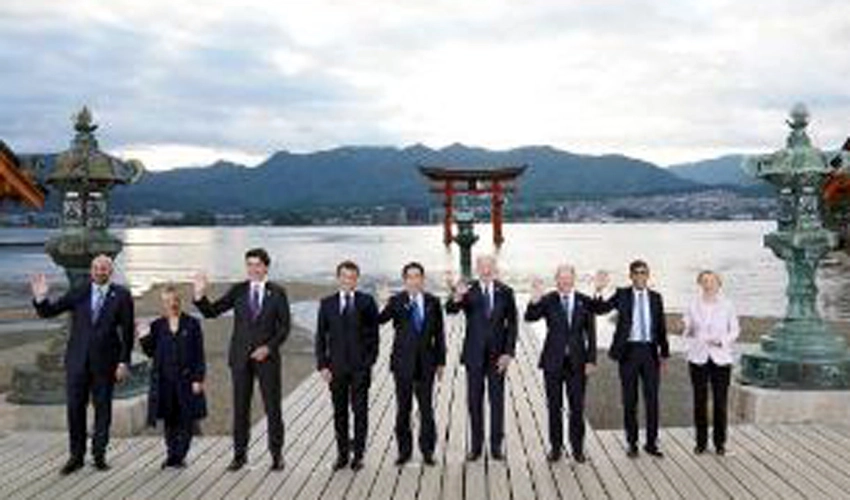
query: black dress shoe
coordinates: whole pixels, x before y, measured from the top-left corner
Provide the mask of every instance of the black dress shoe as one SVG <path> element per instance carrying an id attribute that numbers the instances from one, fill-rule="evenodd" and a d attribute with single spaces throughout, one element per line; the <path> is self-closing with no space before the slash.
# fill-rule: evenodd
<path id="1" fill-rule="evenodd" d="M 470 462 L 474 462 L 478 460 L 481 456 L 481 452 L 479 451 L 472 451 L 467 454 L 466 459 L 466 460 Z"/>
<path id="2" fill-rule="evenodd" d="M 573 457 L 576 462 L 581 464 L 585 463 L 587 459 L 586 458 L 585 454 L 582 452 L 575 452 L 574 454 L 573 452 Z"/>
<path id="3" fill-rule="evenodd" d="M 110 469 L 110 467 L 106 461 L 105 456 L 101 455 L 96 455 L 94 458 L 94 466 L 97 470 L 101 471 L 105 471 Z"/>
<path id="4" fill-rule="evenodd" d="M 233 459 L 227 467 L 226 470 L 232 472 L 238 471 L 242 469 L 247 463 L 247 458 L 243 456 L 238 456 L 233 458 Z"/>
<path id="5" fill-rule="evenodd" d="M 644 446 L 644 451 L 648 454 L 657 458 L 663 458 L 664 456 L 663 454 L 657 446 Z"/>
<path id="6" fill-rule="evenodd" d="M 84 462 L 82 458 L 74 457 L 70 457 L 60 470 L 60 475 L 68 475 L 73 473 L 80 469 L 84 466 Z"/>
<path id="7" fill-rule="evenodd" d="M 503 451 L 497 450 L 491 452 L 491 458 L 496 461 L 503 461 L 505 458 Z"/>
<path id="8" fill-rule="evenodd" d="M 694 453 L 698 455 L 704 454 L 706 451 L 706 446 L 704 445 L 696 445 L 694 449 Z"/>
<path id="9" fill-rule="evenodd" d="M 562 454 L 563 453 L 559 450 L 550 450 L 546 457 L 548 462 L 556 462 L 561 459 Z"/>
<path id="10" fill-rule="evenodd" d="M 719 456 L 724 456 L 726 452 L 725 451 L 725 447 L 723 446 L 717 446 L 716 449 L 716 454 Z"/>
<path id="11" fill-rule="evenodd" d="M 358 471 L 362 469 L 363 467 L 363 457 L 359 455 L 355 455 L 351 463 L 351 469 L 354 471 Z"/>
<path id="12" fill-rule="evenodd" d="M 280 471 L 284 469 L 284 462 L 281 454 L 272 454 L 272 462 L 270 470 L 275 471 Z"/>
<path id="13" fill-rule="evenodd" d="M 333 466 L 333 471 L 338 471 L 347 467 L 348 465 L 348 457 L 346 456 L 340 455 L 335 462 Z"/>
<path id="14" fill-rule="evenodd" d="M 637 458 L 639 454 L 638 447 L 634 444 L 630 444 L 628 447 L 627 452 L 627 456 L 630 458 Z"/>
<path id="15" fill-rule="evenodd" d="M 400 467 L 404 465 L 410 460 L 411 456 L 409 455 L 399 455 L 395 461 L 395 465 Z"/>
<path id="16" fill-rule="evenodd" d="M 436 465 L 436 462 L 432 454 L 425 454 L 423 458 L 423 460 L 424 464 L 428 466 L 432 466 Z"/>
<path id="17" fill-rule="evenodd" d="M 161 469 L 172 468 L 185 468 L 186 464 L 183 460 L 171 458 L 167 458 L 161 465 Z"/>

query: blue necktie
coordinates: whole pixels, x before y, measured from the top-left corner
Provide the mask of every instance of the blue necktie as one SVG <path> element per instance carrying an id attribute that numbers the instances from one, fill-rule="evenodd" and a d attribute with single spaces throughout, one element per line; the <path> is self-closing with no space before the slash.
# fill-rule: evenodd
<path id="1" fill-rule="evenodd" d="M 648 331 L 647 333 L 647 323 L 645 313 L 645 308 L 644 308 L 646 299 L 645 292 L 641 292 L 637 294 L 638 296 L 638 324 L 640 335 L 640 340 L 644 342 L 650 342 Z"/>
<path id="2" fill-rule="evenodd" d="M 104 290 L 100 287 L 95 287 L 95 299 L 94 304 L 92 310 L 92 316 L 94 323 L 98 320 L 102 310 L 105 299 L 105 294 Z"/>
<path id="3" fill-rule="evenodd" d="M 414 325 L 414 330 L 416 334 L 421 334 L 424 326 L 424 316 L 423 312 L 420 307 L 418 301 L 411 297 L 411 313 Z"/>
<path id="4" fill-rule="evenodd" d="M 255 319 L 258 317 L 260 310 L 260 293 L 259 286 L 253 286 L 252 289 L 250 304 L 252 318 Z"/>

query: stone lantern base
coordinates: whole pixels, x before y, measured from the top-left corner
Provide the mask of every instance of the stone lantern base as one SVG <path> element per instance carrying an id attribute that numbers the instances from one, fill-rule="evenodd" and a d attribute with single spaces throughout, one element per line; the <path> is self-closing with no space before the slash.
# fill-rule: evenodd
<path id="1" fill-rule="evenodd" d="M 783 423 L 787 424 L 798 423 L 839 423 L 846 424 L 850 419 L 850 390 L 795 390 L 775 389 L 749 386 L 733 383 L 730 388 L 729 399 L 730 404 L 729 411 L 735 420 L 748 423 L 767 424 Z"/>

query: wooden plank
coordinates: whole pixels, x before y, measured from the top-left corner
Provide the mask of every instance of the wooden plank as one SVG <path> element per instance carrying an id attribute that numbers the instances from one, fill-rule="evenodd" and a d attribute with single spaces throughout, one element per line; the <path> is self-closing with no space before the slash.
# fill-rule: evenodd
<path id="1" fill-rule="evenodd" d="M 839 464 L 843 463 L 845 470 L 849 464 L 846 460 L 830 455 L 829 450 L 824 450 L 799 433 L 789 433 L 787 429 L 777 425 L 771 426 L 760 426 L 756 429 L 770 439 L 788 453 L 793 455 L 809 465 L 820 474 L 838 487 L 845 491 L 850 491 L 850 475 L 848 470 L 842 471 Z"/>
<path id="2" fill-rule="evenodd" d="M 762 458 L 762 462 L 777 472 L 780 477 L 786 479 L 788 483 L 797 489 L 807 497 L 822 496 L 826 494 L 826 498 L 839 498 L 845 493 L 817 470 L 794 455 L 782 452 L 782 448 L 774 441 L 758 431 L 756 426 L 745 425 L 738 427 L 736 435 L 744 437 L 751 441 L 751 449 L 758 456 Z"/>
<path id="3" fill-rule="evenodd" d="M 743 483 L 727 470 L 722 460 L 698 460 L 698 462 L 706 473 L 712 477 L 715 482 L 723 487 L 730 496 L 736 499 L 745 498 L 757 499 L 757 497 L 747 489 Z M 693 441 L 692 437 L 688 435 L 685 429 L 679 428 L 668 428 L 668 436 L 676 441 L 681 448 L 685 450 L 691 449 L 693 445 Z"/>
<path id="4" fill-rule="evenodd" d="M 697 488 L 699 492 L 694 492 L 689 498 L 727 499 L 731 497 L 715 480 L 712 476 L 702 469 L 697 459 L 702 457 L 696 456 L 689 450 L 682 447 L 677 440 L 667 435 L 667 429 L 660 429 L 660 437 L 664 438 L 665 448 L 666 455 L 675 463 Z"/>

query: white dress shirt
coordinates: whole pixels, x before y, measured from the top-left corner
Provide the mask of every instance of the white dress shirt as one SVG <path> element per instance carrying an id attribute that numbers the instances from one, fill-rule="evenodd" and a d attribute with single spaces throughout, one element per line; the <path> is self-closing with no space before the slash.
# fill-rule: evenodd
<path id="1" fill-rule="evenodd" d="M 346 295 L 351 297 L 352 308 L 354 305 L 355 295 L 355 291 L 348 291 L 340 290 L 338 294 L 339 296 L 339 309 L 340 313 L 344 312 L 346 304 Z"/>
<path id="2" fill-rule="evenodd" d="M 732 347 L 740 332 L 739 322 L 733 303 L 719 294 L 712 302 L 700 296 L 691 302 L 684 315 L 684 329 L 683 336 L 688 340 L 688 347 L 687 358 L 689 362 L 697 364 L 706 364 L 710 358 L 716 365 L 728 365 L 733 363 L 733 356 Z"/>

